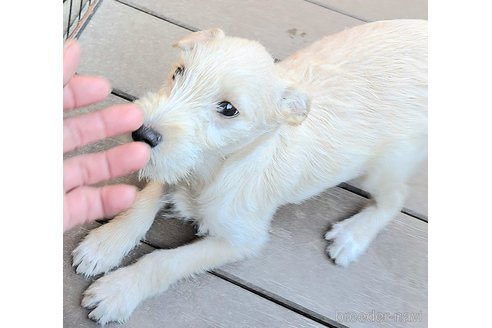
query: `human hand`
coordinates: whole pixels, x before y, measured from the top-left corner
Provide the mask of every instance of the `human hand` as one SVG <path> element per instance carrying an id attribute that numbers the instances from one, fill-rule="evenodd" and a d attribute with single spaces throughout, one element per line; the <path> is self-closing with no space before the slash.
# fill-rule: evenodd
<path id="1" fill-rule="evenodd" d="M 63 181 L 64 199 L 64 231 L 76 225 L 92 221 L 98 218 L 113 216 L 131 206 L 136 196 L 136 188 L 128 185 L 114 185 L 97 188 L 91 185 L 99 182 L 131 173 L 143 167 L 148 161 L 150 157 L 150 149 L 145 143 L 133 142 L 98 153 L 81 155 L 64 160 L 64 177 Z M 143 114 L 139 108 L 132 104 L 112 106 L 96 112 L 64 119 L 63 131 L 64 135 L 64 153 L 105 138 L 136 130 L 143 122 Z M 110 85 L 105 79 L 98 77 L 74 75 L 80 59 L 80 46 L 74 41 L 69 41 L 64 46 L 64 64 L 63 89 L 64 111 L 81 107 L 102 101 L 110 92 Z"/>

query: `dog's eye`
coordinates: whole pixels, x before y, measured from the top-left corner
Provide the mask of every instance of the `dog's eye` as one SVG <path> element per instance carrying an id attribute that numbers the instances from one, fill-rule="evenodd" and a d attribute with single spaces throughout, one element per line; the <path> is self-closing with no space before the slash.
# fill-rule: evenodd
<path id="1" fill-rule="evenodd" d="M 218 113 L 219 113 L 223 116 L 229 118 L 235 117 L 235 116 L 239 115 L 239 111 L 229 102 L 225 101 L 221 101 L 223 102 L 218 103 L 217 107 L 218 109 Z"/>
<path id="2" fill-rule="evenodd" d="M 173 82 L 174 81 L 177 75 L 182 75 L 184 71 L 184 67 L 182 66 L 178 66 L 175 71 L 172 77 Z"/>

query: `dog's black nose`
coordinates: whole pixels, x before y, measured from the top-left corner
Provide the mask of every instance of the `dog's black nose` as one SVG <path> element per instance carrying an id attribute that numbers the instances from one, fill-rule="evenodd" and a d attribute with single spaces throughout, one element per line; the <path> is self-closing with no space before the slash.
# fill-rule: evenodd
<path id="1" fill-rule="evenodd" d="M 144 142 L 151 146 L 152 148 L 158 145 L 162 140 L 162 135 L 153 129 L 147 126 L 143 125 L 140 128 L 133 132 L 132 133 L 132 137 L 134 141 L 139 141 Z"/>

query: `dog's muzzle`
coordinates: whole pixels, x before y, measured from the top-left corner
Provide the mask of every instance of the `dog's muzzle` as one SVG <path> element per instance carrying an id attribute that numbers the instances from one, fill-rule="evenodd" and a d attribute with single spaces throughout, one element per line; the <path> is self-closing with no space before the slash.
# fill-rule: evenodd
<path id="1" fill-rule="evenodd" d="M 132 137 L 134 141 L 138 141 L 147 143 L 152 148 L 158 145 L 162 140 L 162 135 L 158 132 L 147 126 L 143 125 L 140 128 L 133 132 L 132 133 Z"/>

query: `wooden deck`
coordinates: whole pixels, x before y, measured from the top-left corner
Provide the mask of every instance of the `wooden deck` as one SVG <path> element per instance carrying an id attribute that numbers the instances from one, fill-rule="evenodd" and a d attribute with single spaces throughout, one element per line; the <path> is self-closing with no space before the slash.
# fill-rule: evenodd
<path id="1" fill-rule="evenodd" d="M 276 213 L 269 242 L 259 257 L 233 264 L 179 283 L 164 293 L 141 303 L 125 327 L 378 327 L 427 327 L 427 162 L 412 178 L 410 195 L 401 213 L 379 236 L 360 260 L 347 268 L 336 267 L 325 254 L 326 242 L 322 236 L 331 223 L 348 217 L 360 209 L 367 199 L 355 180 L 334 188 L 302 204 L 284 206 Z M 427 0 L 412 1 L 396 0 L 244 0 L 238 1 L 160 0 L 104 0 L 80 36 L 82 58 L 79 73 L 103 75 L 111 81 L 115 92 L 102 104 L 85 109 L 93 110 L 115 103 L 126 102 L 160 86 L 177 54 L 170 44 L 191 31 L 219 26 L 228 34 L 259 40 L 276 58 L 281 59 L 321 37 L 367 21 L 398 18 L 427 18 Z M 101 223 L 76 228 L 64 234 L 64 327 L 98 327 L 87 317 L 88 311 L 79 306 L 82 293 L 92 281 L 76 274 L 71 266 L 71 252 L 88 231 Z M 175 247 L 195 239 L 193 227 L 176 220 L 157 219 L 143 242 L 126 258 L 126 264 L 155 249 Z M 83 152 L 105 149 L 126 140 L 122 136 L 78 151 Z M 118 180 L 137 183 L 133 175 Z M 121 325 L 109 324 L 113 328 Z"/>

